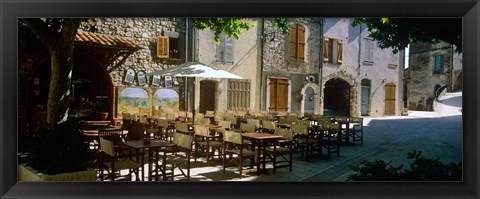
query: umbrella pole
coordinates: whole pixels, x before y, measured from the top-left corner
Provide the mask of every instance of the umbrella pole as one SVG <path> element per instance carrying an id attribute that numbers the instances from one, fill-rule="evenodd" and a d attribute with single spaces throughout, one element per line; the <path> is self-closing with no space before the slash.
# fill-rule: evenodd
<path id="1" fill-rule="evenodd" d="M 193 100 L 192 109 L 192 113 L 193 123 L 195 123 L 195 95 L 196 97 L 195 89 L 196 91 L 195 84 L 195 77 L 193 81 L 192 80 L 193 88 L 193 92 L 194 90 L 193 94 L 193 98 L 192 102 Z"/>

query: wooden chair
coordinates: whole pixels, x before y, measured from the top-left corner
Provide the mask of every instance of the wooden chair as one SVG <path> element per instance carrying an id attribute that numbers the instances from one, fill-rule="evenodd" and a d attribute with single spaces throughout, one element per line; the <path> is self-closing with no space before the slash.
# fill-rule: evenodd
<path id="1" fill-rule="evenodd" d="M 341 138 L 340 125 L 338 124 L 326 123 L 323 128 L 323 133 L 321 136 L 321 145 L 325 148 L 327 149 L 327 158 L 330 158 L 330 154 L 333 154 L 331 153 L 337 154 L 337 158 L 340 154 L 340 148 Z"/>
<path id="2" fill-rule="evenodd" d="M 102 153 L 100 160 L 101 167 L 100 168 L 100 178 L 102 182 L 104 179 L 104 170 L 107 169 L 108 175 L 113 182 L 117 177 L 123 177 L 121 175 L 120 171 L 129 169 L 128 175 L 124 176 L 131 180 L 131 176 L 134 172 L 137 181 L 140 180 L 139 169 L 142 165 L 128 158 L 127 160 L 125 157 L 120 157 L 116 151 L 115 152 L 114 142 L 106 139 L 104 137 L 100 137 L 100 149 Z"/>
<path id="3" fill-rule="evenodd" d="M 254 124 L 256 129 L 257 130 L 261 128 L 261 121 L 257 119 L 247 119 L 247 124 Z"/>
<path id="4" fill-rule="evenodd" d="M 256 124 L 251 123 L 249 124 L 245 123 L 241 123 L 240 126 L 240 131 L 245 132 L 256 132 Z"/>
<path id="5" fill-rule="evenodd" d="M 173 178 L 179 175 L 175 175 L 175 169 L 179 169 L 182 175 L 188 180 L 190 179 L 190 170 L 191 164 L 190 166 L 191 161 L 190 160 L 193 140 L 193 136 L 189 134 L 185 134 L 180 132 L 175 132 L 173 136 L 173 142 L 176 146 L 172 150 L 168 150 L 165 165 L 166 163 L 166 169 L 170 171 L 169 173 L 165 172 L 166 176 L 170 176 L 172 181 L 175 179 Z M 186 168 L 182 167 L 186 164 Z"/>
<path id="6" fill-rule="evenodd" d="M 175 132 L 181 132 L 179 133 L 189 134 L 191 135 L 195 132 L 191 130 L 190 131 L 188 124 L 188 123 L 183 122 L 179 121 L 176 121 L 175 124 Z"/>
<path id="7" fill-rule="evenodd" d="M 276 127 L 276 123 L 273 121 L 264 120 L 260 121 L 262 122 L 262 132 L 272 133 L 272 134 L 276 131 L 274 130 L 278 127 Z"/>
<path id="8" fill-rule="evenodd" d="M 350 130 L 350 134 L 349 135 L 352 139 L 352 144 L 356 144 L 354 143 L 358 141 L 361 143 L 359 144 L 363 144 L 363 118 L 357 117 L 353 117 L 349 119 L 351 120 L 350 121 L 355 124 L 353 126 Z"/>
<path id="9" fill-rule="evenodd" d="M 274 146 L 273 146 L 266 148 L 266 154 L 271 157 L 270 158 L 273 164 L 273 174 L 275 174 L 277 168 L 288 167 L 290 172 L 292 171 L 293 159 L 293 133 L 292 129 L 277 128 L 274 134 L 282 136 L 284 138 L 276 140 Z M 282 160 L 278 161 L 276 160 L 279 156 Z"/>
<path id="10" fill-rule="evenodd" d="M 207 163 L 209 162 L 211 156 L 212 160 L 213 159 L 215 155 L 215 151 L 218 151 L 218 157 L 220 160 L 221 154 L 221 150 L 222 146 L 221 137 L 217 136 L 211 135 L 207 126 L 195 126 L 194 129 L 194 135 L 195 157 L 195 161 L 196 163 L 198 156 L 199 158 L 199 150 L 200 150 L 205 153 L 205 155 Z"/>
<path id="11" fill-rule="evenodd" d="M 253 151 L 248 149 L 249 145 L 244 143 L 242 138 L 241 133 L 232 131 L 225 131 L 223 134 L 223 173 L 225 173 L 225 169 L 227 164 L 233 163 L 238 166 L 240 179 L 242 177 L 242 173 L 244 165 L 244 161 L 246 158 L 250 159 L 250 168 L 252 168 L 255 162 L 254 160 L 257 155 L 257 151 Z M 259 163 L 257 160 L 256 168 L 259 169 Z M 229 155 L 229 159 L 227 161 L 227 155 Z"/>
<path id="12" fill-rule="evenodd" d="M 128 133 L 126 137 L 126 140 L 142 140 L 145 138 L 146 124 L 145 124 L 138 122 L 132 122 L 132 123 L 129 128 Z"/>
<path id="13" fill-rule="evenodd" d="M 175 130 L 175 128 L 174 126 L 170 126 L 167 120 L 165 119 L 158 119 L 158 126 L 160 134 L 160 138 L 170 142 L 174 141 L 173 140 L 173 134 Z"/>
<path id="14" fill-rule="evenodd" d="M 308 125 L 299 123 L 301 124 L 292 124 L 291 126 L 292 132 L 298 136 L 294 139 L 295 141 L 296 149 L 298 149 L 302 152 L 302 156 L 304 156 L 306 160 L 310 157 L 314 155 L 314 151 L 315 152 L 321 157 L 322 153 L 321 143 L 319 137 L 318 137 L 314 134 L 310 132 Z"/>
<path id="15" fill-rule="evenodd" d="M 226 131 L 226 130 L 230 130 L 232 125 L 231 126 L 231 121 L 227 121 L 224 120 L 220 121 L 219 121 L 217 125 L 220 127 L 212 129 L 214 131 L 218 133 L 222 133 Z"/>

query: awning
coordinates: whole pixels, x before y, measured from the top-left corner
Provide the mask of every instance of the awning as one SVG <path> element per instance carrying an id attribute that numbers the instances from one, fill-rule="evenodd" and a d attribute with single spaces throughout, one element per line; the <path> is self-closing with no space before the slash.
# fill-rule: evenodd
<path id="1" fill-rule="evenodd" d="M 78 32 L 74 40 L 76 45 L 86 45 L 100 47 L 114 48 L 118 49 L 133 50 L 137 50 L 142 48 L 138 45 L 136 43 L 133 39 L 124 37 L 114 36 L 94 33 L 86 32 Z"/>
<path id="2" fill-rule="evenodd" d="M 143 47 L 137 44 L 135 40 L 131 38 L 108 35 L 88 32 L 78 32 L 75 37 L 74 44 L 77 50 L 87 52 L 91 55 L 98 58 L 105 66 L 107 71 L 111 72 L 121 66 L 131 54 L 132 54 Z"/>

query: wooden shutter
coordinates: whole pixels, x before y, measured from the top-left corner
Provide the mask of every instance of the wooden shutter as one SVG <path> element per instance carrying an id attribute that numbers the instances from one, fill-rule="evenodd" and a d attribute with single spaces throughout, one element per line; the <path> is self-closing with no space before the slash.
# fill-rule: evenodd
<path id="1" fill-rule="evenodd" d="M 276 79 L 271 78 L 269 83 L 270 91 L 270 101 L 269 110 L 271 111 L 275 111 L 277 110 L 276 97 L 277 89 L 276 83 L 277 83 Z"/>
<path id="2" fill-rule="evenodd" d="M 443 62 L 442 64 L 443 60 L 443 56 L 439 54 L 438 54 L 434 56 L 434 73 L 439 74 L 437 73 L 442 73 L 443 71 L 443 66 L 442 68 Z"/>
<path id="3" fill-rule="evenodd" d="M 297 26 L 298 25 L 294 24 L 290 26 L 291 30 L 290 31 L 290 57 L 293 58 L 297 58 Z"/>
<path id="4" fill-rule="evenodd" d="M 288 90 L 289 84 L 288 79 L 283 79 L 271 78 L 270 81 L 269 85 L 270 89 L 270 101 L 269 110 L 272 111 L 288 111 Z"/>
<path id="5" fill-rule="evenodd" d="M 329 54 L 328 49 L 329 51 L 329 38 L 325 38 L 324 41 L 324 50 L 323 48 L 324 54 L 323 52 L 324 56 L 323 56 L 324 58 L 324 62 L 328 62 Z"/>
<path id="6" fill-rule="evenodd" d="M 305 29 L 302 25 L 298 25 L 297 32 L 297 59 L 303 59 L 304 57 L 305 39 Z"/>
<path id="7" fill-rule="evenodd" d="M 342 52 L 343 53 L 342 49 L 343 47 L 343 42 L 341 40 L 337 40 L 337 63 L 341 64 L 342 62 L 343 56 Z"/>
<path id="8" fill-rule="evenodd" d="M 395 95 L 396 86 L 393 84 L 386 84 L 385 87 L 385 114 L 391 115 L 395 114 L 395 109 L 396 93 Z"/>
<path id="9" fill-rule="evenodd" d="M 166 36 L 160 36 L 158 37 L 157 38 L 157 58 L 168 58 L 169 56 L 169 38 Z"/>
<path id="10" fill-rule="evenodd" d="M 225 49 L 224 56 L 224 63 L 234 64 L 233 47 L 233 39 L 227 39 L 226 37 L 224 44 L 225 43 L 224 51 Z"/>
<path id="11" fill-rule="evenodd" d="M 277 111 L 288 111 L 288 85 L 289 87 L 288 79 L 278 79 L 277 84 Z"/>
<path id="12" fill-rule="evenodd" d="M 216 44 L 216 58 L 217 62 L 222 63 L 225 61 L 225 34 L 221 34 L 220 37 L 220 42 L 217 46 Z"/>

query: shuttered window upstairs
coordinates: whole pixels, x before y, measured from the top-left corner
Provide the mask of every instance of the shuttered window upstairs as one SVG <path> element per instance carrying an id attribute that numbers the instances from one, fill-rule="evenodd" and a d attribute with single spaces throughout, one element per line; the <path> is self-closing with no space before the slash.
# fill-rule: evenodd
<path id="1" fill-rule="evenodd" d="M 234 62 L 234 48 L 233 41 L 232 39 L 228 39 L 225 34 L 221 34 L 220 37 L 220 44 L 216 46 L 216 59 L 217 63 L 221 63 L 227 65 L 232 65 Z"/>
<path id="2" fill-rule="evenodd" d="M 290 56 L 291 58 L 303 60 L 304 59 L 305 45 L 305 27 L 299 24 L 293 24 L 291 25 L 290 26 Z"/>

